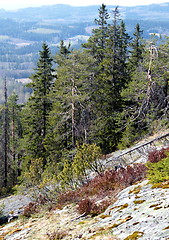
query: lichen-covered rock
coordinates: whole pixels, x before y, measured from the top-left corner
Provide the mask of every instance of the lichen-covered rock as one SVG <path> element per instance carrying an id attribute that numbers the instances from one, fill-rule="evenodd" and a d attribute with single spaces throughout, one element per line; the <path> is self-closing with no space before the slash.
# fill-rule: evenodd
<path id="1" fill-rule="evenodd" d="M 106 226 L 112 222 L 117 223 L 122 217 L 124 218 L 127 216 L 131 216 L 131 218 L 128 222 L 124 222 L 124 223 L 116 226 L 116 228 L 112 228 L 113 234 L 118 236 L 119 239 L 124 239 L 131 235 L 135 232 L 143 232 L 142 236 L 139 236 L 139 239 L 152 239 L 152 240 L 156 239 L 160 240 L 165 239 L 169 239 L 169 230 L 167 227 L 169 224 L 168 219 L 169 221 L 169 189 L 164 189 L 160 188 L 152 189 L 151 185 L 147 184 L 147 181 L 142 181 L 144 182 L 132 186 L 127 188 L 120 192 L 118 196 L 118 200 L 112 205 L 108 207 L 104 214 L 108 214 L 111 216 L 108 218 L 100 221 L 100 226 L 102 225 Z M 120 207 L 125 204 L 128 204 L 128 207 L 123 209 Z M 140 189 L 138 193 L 132 190 L 138 188 Z M 137 193 L 139 195 L 139 199 L 138 197 Z"/>
<path id="2" fill-rule="evenodd" d="M 33 200 L 30 196 L 26 195 L 14 195 L 7 197 L 0 200 L 0 204 L 2 213 L 4 216 L 10 215 L 11 214 L 16 215 L 22 211 L 23 207 L 27 205 L 27 204 Z"/>
<path id="3" fill-rule="evenodd" d="M 0 228 L 0 237 L 2 236 L 7 240 L 38 240 L 36 239 L 46 240 L 50 238 L 48 236 L 56 237 L 61 236 L 65 240 L 93 239 L 91 240 L 102 239 L 106 239 L 113 240 L 117 239 L 122 240 L 129 240 L 133 238 L 141 240 L 165 240 L 169 239 L 169 189 L 155 188 L 152 189 L 150 184 L 146 181 L 141 182 L 125 189 L 118 194 L 116 202 L 108 207 L 104 213 L 95 217 L 79 215 L 77 211 L 77 206 L 72 204 L 65 207 L 61 210 L 59 209 L 52 212 L 46 212 L 42 217 L 38 216 L 25 220 L 20 219 L 14 222 L 8 224 Z"/>

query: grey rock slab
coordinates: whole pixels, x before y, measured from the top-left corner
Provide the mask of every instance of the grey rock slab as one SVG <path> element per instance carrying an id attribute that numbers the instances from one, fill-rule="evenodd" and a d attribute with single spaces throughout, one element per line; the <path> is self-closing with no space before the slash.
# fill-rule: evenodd
<path id="1" fill-rule="evenodd" d="M 97 226 L 102 227 L 109 227 L 110 225 L 117 224 L 121 221 L 123 222 L 117 226 L 112 228 L 112 233 L 122 240 L 136 231 L 142 232 L 143 236 L 138 238 L 141 240 L 152 240 L 159 239 L 157 240 L 169 239 L 169 229 L 164 229 L 169 226 L 169 189 L 164 189 L 160 188 L 152 189 L 150 185 L 146 179 L 145 181 L 129 187 L 120 192 L 117 197 L 117 201 L 113 204 L 108 207 L 104 213 L 107 217 L 103 219 L 99 218 Z M 140 190 L 139 194 L 134 194 L 131 190 L 139 188 Z M 121 206 L 127 203 L 129 205 L 121 210 Z M 134 203 L 135 199 L 136 201 L 145 200 L 142 202 Z M 131 218 L 127 221 L 124 220 L 129 217 Z"/>
<path id="2" fill-rule="evenodd" d="M 3 214 L 4 215 L 8 215 L 12 212 L 13 214 L 17 214 L 23 210 L 24 206 L 25 206 L 31 202 L 32 201 L 34 200 L 29 196 L 27 195 L 13 195 L 8 197 L 7 197 L 3 199 L 0 199 L 0 206 L 2 210 Z"/>

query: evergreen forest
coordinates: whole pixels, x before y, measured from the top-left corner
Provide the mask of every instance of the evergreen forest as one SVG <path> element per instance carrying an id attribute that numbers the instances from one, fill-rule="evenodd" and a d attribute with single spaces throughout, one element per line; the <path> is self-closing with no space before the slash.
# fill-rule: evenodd
<path id="1" fill-rule="evenodd" d="M 1 194 L 9 192 L 17 185 L 27 189 L 37 186 L 43 187 L 52 184 L 58 188 L 74 188 L 86 182 L 89 171 L 102 172 L 97 160 L 103 156 L 116 150 L 128 147 L 134 142 L 161 129 L 168 127 L 169 111 L 169 38 L 165 37 L 160 39 L 155 36 L 148 40 L 143 39 L 143 31 L 140 25 L 136 23 L 132 37 L 127 33 L 125 22 L 121 19 L 118 6 L 110 14 L 104 4 L 99 7 L 98 16 L 94 21 L 98 28 L 93 29 L 92 34 L 86 43 L 82 44 L 80 49 L 74 49 L 63 41 L 60 42 L 59 50 L 55 55 L 45 41 L 42 45 L 35 70 L 30 77 L 31 82 L 26 85 L 32 93 L 27 102 L 23 104 L 18 103 L 18 95 L 14 92 L 8 97 L 7 79 L 4 79 L 3 88 L 4 102 L 0 107 L 0 186 Z"/>

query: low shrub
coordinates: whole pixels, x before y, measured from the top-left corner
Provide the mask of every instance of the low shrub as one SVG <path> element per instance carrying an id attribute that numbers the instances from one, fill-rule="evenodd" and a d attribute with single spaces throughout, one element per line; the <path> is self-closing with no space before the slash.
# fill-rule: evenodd
<path id="1" fill-rule="evenodd" d="M 160 150 L 158 150 L 156 149 L 150 152 L 149 151 L 148 157 L 148 161 L 152 163 L 156 163 L 165 158 L 166 156 L 167 158 L 167 152 L 169 152 L 169 147 L 167 148 L 163 148 Z"/>
<path id="2" fill-rule="evenodd" d="M 50 200 L 48 199 L 44 196 L 43 195 L 39 195 L 36 200 L 37 201 L 31 202 L 27 205 L 24 208 L 22 214 L 22 216 L 30 218 L 28 217 L 31 217 L 31 215 L 37 213 L 39 208 L 41 208 L 39 207 L 45 204 Z"/>
<path id="3" fill-rule="evenodd" d="M 70 191 L 67 191 L 63 193 L 61 193 L 58 197 L 58 203 L 57 201 L 58 207 L 61 207 L 67 204 L 68 203 L 73 203 L 73 202 L 77 203 L 80 199 L 78 190 L 74 190 L 74 191 L 72 190 L 68 190 Z"/>
<path id="4" fill-rule="evenodd" d="M 142 180 L 146 176 L 146 172 L 147 168 L 142 164 L 133 164 L 132 166 L 128 166 L 125 168 L 118 169 L 117 171 L 113 170 L 106 171 L 100 174 L 93 179 L 89 181 L 80 188 L 76 190 L 72 191 L 68 191 L 59 195 L 58 202 L 59 207 L 63 206 L 68 203 L 73 203 L 71 202 L 79 203 L 79 212 L 83 214 L 84 213 L 89 213 L 95 215 L 99 214 L 105 210 L 109 203 L 105 201 L 100 205 L 95 204 L 93 199 L 91 202 L 90 198 L 95 199 L 95 202 L 99 199 L 110 196 L 111 202 L 115 199 L 115 195 L 122 189 L 138 181 Z"/>
<path id="5" fill-rule="evenodd" d="M 67 237 L 67 232 L 65 231 L 56 231 L 58 232 L 55 231 L 51 233 L 46 233 L 48 240 L 60 240 L 64 238 L 66 235 Z"/>
<path id="6" fill-rule="evenodd" d="M 31 217 L 31 215 L 37 212 L 37 206 L 36 202 L 31 202 L 26 206 L 24 208 L 22 214 L 22 216 L 30 218 L 28 217 Z"/>
<path id="7" fill-rule="evenodd" d="M 85 213 L 86 215 L 91 214 L 89 215 L 95 216 L 100 214 L 105 211 L 108 206 L 110 205 L 110 201 L 105 200 L 99 203 L 93 202 L 95 201 L 88 198 L 85 199 L 81 200 L 78 205 L 78 209 L 77 209 L 80 214 L 84 214 Z"/>
<path id="8" fill-rule="evenodd" d="M 111 203 L 111 201 L 105 200 L 103 200 L 103 201 L 98 204 L 99 203 L 94 203 L 91 210 L 90 214 L 93 216 L 96 216 L 104 212 Z"/>
<path id="9" fill-rule="evenodd" d="M 146 165 L 148 169 L 148 173 L 147 178 L 148 178 L 150 183 L 154 184 L 155 183 L 163 182 L 164 181 L 168 181 L 169 179 L 169 154 L 168 152 L 168 156 L 160 161 L 158 162 L 148 162 Z"/>
<path id="10" fill-rule="evenodd" d="M 84 199 L 80 201 L 78 205 L 78 212 L 81 214 L 85 213 L 87 215 L 91 212 L 92 208 L 93 203 L 94 204 L 92 200 L 88 199 Z"/>
<path id="11" fill-rule="evenodd" d="M 146 171 L 147 169 L 145 165 L 143 164 L 132 164 L 134 165 L 130 165 L 125 168 L 122 168 L 117 171 L 115 177 L 116 182 L 118 182 L 122 185 L 126 187 L 131 185 L 137 182 L 138 181 L 143 180 L 146 176 Z"/>

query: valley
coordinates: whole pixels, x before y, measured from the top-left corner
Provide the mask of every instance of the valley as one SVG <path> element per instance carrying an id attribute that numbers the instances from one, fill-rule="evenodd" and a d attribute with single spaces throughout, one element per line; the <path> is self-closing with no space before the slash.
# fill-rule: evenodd
<path id="1" fill-rule="evenodd" d="M 9 96 L 13 90 L 19 95 L 19 102 L 22 103 L 26 101 L 30 95 L 30 90 L 22 86 L 23 79 L 29 78 L 34 71 L 38 57 L 38 53 L 41 48 L 43 42 L 46 42 L 49 46 L 54 56 L 62 39 L 68 45 L 70 42 L 72 50 L 80 47 L 82 43 L 86 42 L 92 33 L 92 29 L 95 28 L 94 20 L 97 16 L 99 6 L 77 7 L 73 7 L 66 5 L 59 4 L 57 5 L 22 9 L 15 11 L 6 11 L 2 9 L 0 11 L 0 22 L 1 26 L 0 33 L 0 74 L 1 78 L 0 83 L 2 90 L 3 80 L 6 76 L 7 77 Z M 143 31 L 143 37 L 146 39 L 151 39 L 151 37 L 155 32 L 158 37 L 169 36 L 168 17 L 168 13 L 169 3 L 165 4 L 155 4 L 147 6 L 131 7 L 119 7 L 121 18 L 125 20 L 127 32 L 132 36 L 136 24 L 139 23 Z M 115 6 L 107 6 L 109 12 L 111 13 Z M 1 99 L 3 98 L 2 93 L 0 93 Z M 26 96 L 20 92 L 24 92 Z M 3 100 L 0 101 L 2 104 Z"/>

